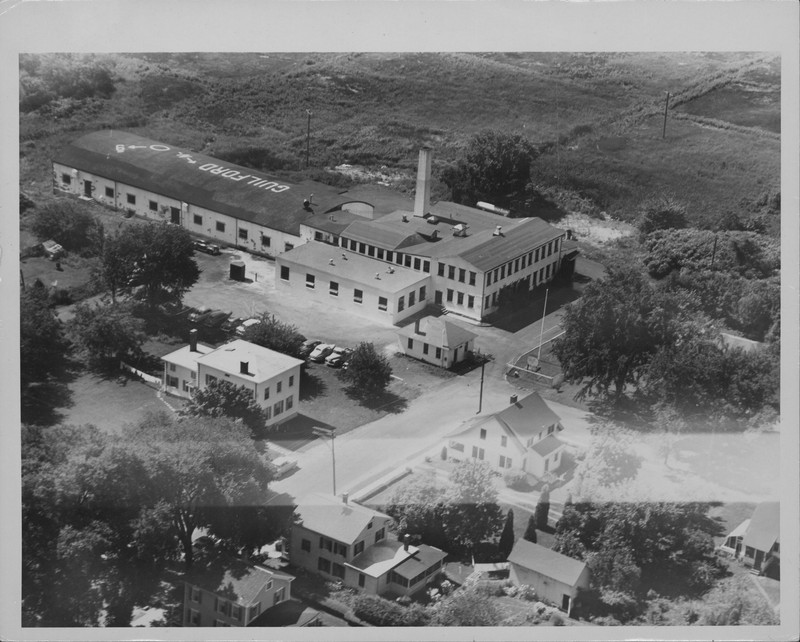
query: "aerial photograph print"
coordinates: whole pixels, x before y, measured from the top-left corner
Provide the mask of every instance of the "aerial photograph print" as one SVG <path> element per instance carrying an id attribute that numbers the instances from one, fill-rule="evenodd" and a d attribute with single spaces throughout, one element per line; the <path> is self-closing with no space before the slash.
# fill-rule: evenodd
<path id="1" fill-rule="evenodd" d="M 781 550 L 781 512 L 796 511 L 796 491 L 784 501 L 786 431 L 798 429 L 780 399 L 798 381 L 782 378 L 782 201 L 782 52 L 769 50 L 361 51 L 346 51 L 49 51 L 18 53 L 18 117 L 19 257 L 11 256 L 19 330 L 20 518 L 17 620 L 28 640 L 85 627 L 160 640 L 165 626 L 191 639 L 225 636 L 209 627 L 247 627 L 247 639 L 302 635 L 304 639 L 375 639 L 364 627 L 388 627 L 393 639 L 448 639 L 445 627 L 467 627 L 470 640 L 492 631 L 496 639 L 596 639 L 625 635 L 708 637 L 714 630 L 765 640 L 795 606 L 796 532 Z"/>

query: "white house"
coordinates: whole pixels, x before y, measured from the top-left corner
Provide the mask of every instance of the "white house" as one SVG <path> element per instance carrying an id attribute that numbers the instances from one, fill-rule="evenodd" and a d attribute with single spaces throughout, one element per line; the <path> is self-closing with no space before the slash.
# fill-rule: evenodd
<path id="1" fill-rule="evenodd" d="M 537 393 L 533 392 L 519 401 L 515 394 L 511 399 L 511 405 L 502 411 L 490 415 L 477 417 L 468 421 L 448 436 L 447 448 L 449 456 L 457 459 L 468 458 L 486 461 L 500 471 L 514 469 L 529 473 L 538 478 L 557 471 L 561 465 L 563 452 L 566 445 L 556 436 L 563 428 L 558 417 Z"/>
<path id="2" fill-rule="evenodd" d="M 464 360 L 473 350 L 476 334 L 452 321 L 441 317 L 427 316 L 397 330 L 400 351 L 404 354 L 433 364 L 444 368 L 448 368 Z"/>
<path id="3" fill-rule="evenodd" d="M 272 570 L 233 558 L 218 557 L 208 562 L 196 560 L 191 570 L 187 573 L 184 583 L 184 626 L 216 627 L 221 626 L 241 627 L 249 625 L 267 610 L 291 598 L 291 583 L 294 577 L 285 573 Z"/>
<path id="4" fill-rule="evenodd" d="M 541 545 L 520 538 L 515 544 L 508 558 L 510 580 L 515 586 L 527 585 L 533 588 L 538 598 L 556 605 L 569 615 L 579 591 L 590 588 L 590 572 L 585 562 L 580 561 L 553 551 Z"/>
<path id="5" fill-rule="evenodd" d="M 307 498 L 296 510 L 299 518 L 292 528 L 290 554 L 292 564 L 333 580 L 341 580 L 345 585 L 372 594 L 411 595 L 422 589 L 437 576 L 447 554 L 437 548 L 421 544 L 415 547 L 406 542 L 401 543 L 388 531 L 393 520 L 387 515 L 347 500 L 345 495 L 343 501 L 320 495 Z"/>
<path id="6" fill-rule="evenodd" d="M 757 506 L 750 519 L 746 519 L 729 534 L 719 549 L 750 567 L 755 573 L 762 574 L 768 571 L 772 566 L 779 570 L 780 558 L 780 504 L 776 502 L 764 502 Z"/>
<path id="7" fill-rule="evenodd" d="M 299 410 L 299 390 L 302 361 L 275 351 L 241 340 L 236 340 L 215 349 L 197 342 L 193 331 L 190 344 L 162 357 L 164 364 L 163 386 L 166 392 L 189 399 L 193 390 L 198 387 L 202 389 L 214 380 L 225 380 L 236 386 L 242 386 L 252 391 L 254 398 L 266 413 L 268 426 L 284 421 L 296 415 Z"/>

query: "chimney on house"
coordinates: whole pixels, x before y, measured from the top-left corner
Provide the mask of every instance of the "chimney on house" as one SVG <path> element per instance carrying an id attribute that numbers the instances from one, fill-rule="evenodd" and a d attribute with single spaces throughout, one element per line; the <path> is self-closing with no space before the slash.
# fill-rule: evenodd
<path id="1" fill-rule="evenodd" d="M 190 352 L 197 352 L 197 337 L 198 333 L 197 329 L 192 329 L 189 334 L 190 340 Z"/>
<path id="2" fill-rule="evenodd" d="M 420 320 L 418 319 L 415 320 L 414 330 L 415 334 L 420 334 Z"/>
<path id="3" fill-rule="evenodd" d="M 512 405 L 516 404 L 518 400 L 518 396 L 516 394 L 512 394 L 510 398 L 510 404 Z"/>
<path id="4" fill-rule="evenodd" d="M 408 552 L 409 548 L 410 538 L 410 536 L 407 532 L 404 536 L 403 540 L 404 552 Z"/>
<path id="5" fill-rule="evenodd" d="M 249 362 L 241 361 L 240 364 L 240 374 L 250 374 L 248 370 L 249 364 Z"/>
<path id="6" fill-rule="evenodd" d="M 346 492 L 342 494 L 342 499 L 344 504 L 348 504 L 349 496 L 350 495 Z"/>
<path id="7" fill-rule="evenodd" d="M 423 217 L 427 214 L 430 208 L 431 161 L 432 155 L 432 150 L 429 146 L 425 146 L 420 149 L 419 156 L 418 170 L 415 199 L 414 216 Z"/>

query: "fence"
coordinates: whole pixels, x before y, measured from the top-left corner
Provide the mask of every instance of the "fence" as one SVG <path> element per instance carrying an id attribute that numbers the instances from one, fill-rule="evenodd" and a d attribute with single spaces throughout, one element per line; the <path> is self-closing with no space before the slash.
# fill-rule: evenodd
<path id="1" fill-rule="evenodd" d="M 548 360 L 546 357 L 551 353 L 551 343 L 563 335 L 563 331 L 553 337 L 536 346 L 522 355 L 513 364 L 508 364 L 509 370 L 509 376 L 540 382 L 551 385 L 556 377 L 561 373 L 560 365 L 555 361 Z"/>
<path id="2" fill-rule="evenodd" d="M 144 372 L 139 370 L 128 364 L 124 362 L 120 362 L 120 368 L 143 380 L 144 382 L 155 385 L 160 387 L 162 382 L 161 378 L 150 375 Z"/>

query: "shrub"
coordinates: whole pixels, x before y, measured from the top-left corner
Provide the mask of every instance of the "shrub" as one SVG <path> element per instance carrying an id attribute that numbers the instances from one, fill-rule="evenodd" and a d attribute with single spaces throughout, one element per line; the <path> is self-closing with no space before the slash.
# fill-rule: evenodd
<path id="1" fill-rule="evenodd" d="M 535 591 L 531 586 L 527 585 L 521 585 L 517 591 L 517 598 L 528 601 L 532 601 L 536 599 L 536 595 Z"/>
<path id="2" fill-rule="evenodd" d="M 360 594 L 354 599 L 353 610 L 357 617 L 376 626 L 425 626 L 429 621 L 430 617 L 426 609 L 420 605 L 413 605 L 406 607 L 377 596 Z"/>
<path id="3" fill-rule="evenodd" d="M 551 625 L 556 626 L 564 626 L 565 624 L 563 617 L 558 613 L 553 613 L 551 616 L 549 621 Z"/>
<path id="4" fill-rule="evenodd" d="M 524 472 L 516 470 L 510 470 L 505 472 L 503 476 L 504 481 L 507 487 L 519 491 L 525 491 L 530 490 L 527 476 Z"/>
<path id="5" fill-rule="evenodd" d="M 69 251 L 84 251 L 90 254 L 97 254 L 102 244 L 103 230 L 102 224 L 76 201 L 62 199 L 46 203 L 32 216 L 31 227 L 32 232 L 41 240 L 53 239 Z"/>

